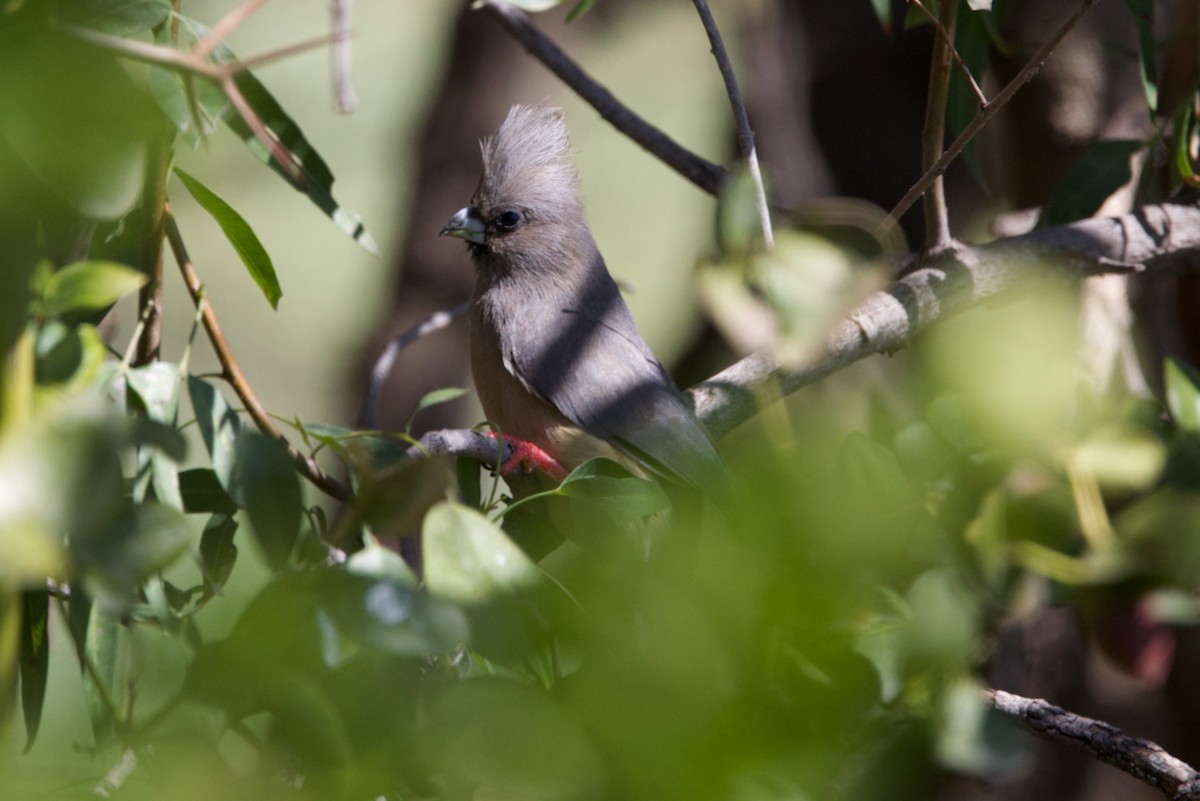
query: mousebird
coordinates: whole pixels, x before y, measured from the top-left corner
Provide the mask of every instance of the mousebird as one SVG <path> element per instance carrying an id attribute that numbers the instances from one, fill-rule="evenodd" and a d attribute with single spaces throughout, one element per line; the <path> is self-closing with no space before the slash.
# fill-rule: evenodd
<path id="1" fill-rule="evenodd" d="M 597 455 L 610 458 L 643 477 L 656 476 L 694 488 L 718 501 L 729 493 L 730 477 L 707 432 L 688 403 L 642 337 L 598 249 L 585 218 L 561 109 L 514 105 L 495 136 L 482 142 L 483 174 L 470 204 L 456 213 L 440 232 L 466 241 L 477 272 L 469 319 L 470 359 L 474 381 L 485 415 L 498 426 L 516 452 L 502 470 L 533 464 L 558 477 Z"/>

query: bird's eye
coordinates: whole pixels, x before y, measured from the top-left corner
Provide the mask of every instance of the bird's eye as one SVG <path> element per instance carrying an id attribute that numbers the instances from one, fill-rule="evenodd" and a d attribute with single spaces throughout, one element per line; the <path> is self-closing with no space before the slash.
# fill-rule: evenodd
<path id="1" fill-rule="evenodd" d="M 509 209 L 501 212 L 495 217 L 495 225 L 498 230 L 502 232 L 511 232 L 520 226 L 524 222 L 524 218 L 520 211 Z"/>

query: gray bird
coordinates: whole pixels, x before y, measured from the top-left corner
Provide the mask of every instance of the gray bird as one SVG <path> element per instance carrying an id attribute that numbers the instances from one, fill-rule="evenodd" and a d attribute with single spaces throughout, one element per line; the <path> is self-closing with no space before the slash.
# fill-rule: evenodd
<path id="1" fill-rule="evenodd" d="M 440 234 L 465 239 L 478 272 L 469 320 L 472 375 L 485 413 L 504 433 L 539 448 L 568 470 L 596 456 L 611 458 L 639 475 L 651 474 L 693 487 L 717 501 L 729 494 L 730 478 L 704 427 L 640 334 L 620 291 L 608 272 L 585 219 L 562 112 L 557 108 L 514 106 L 495 136 L 482 142 L 483 173 L 472 202 L 452 217 Z"/>

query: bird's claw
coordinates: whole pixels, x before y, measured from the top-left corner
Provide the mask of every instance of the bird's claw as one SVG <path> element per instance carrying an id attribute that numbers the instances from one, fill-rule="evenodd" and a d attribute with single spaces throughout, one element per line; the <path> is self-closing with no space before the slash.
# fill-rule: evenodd
<path id="1" fill-rule="evenodd" d="M 567 470 L 555 459 L 538 446 L 528 441 L 507 434 L 502 435 L 505 443 L 512 449 L 512 455 L 503 461 L 500 468 L 501 476 L 507 476 L 521 471 L 528 472 L 539 470 L 546 473 L 559 482 L 567 476 Z M 495 432 L 488 432 L 488 436 L 495 438 Z"/>

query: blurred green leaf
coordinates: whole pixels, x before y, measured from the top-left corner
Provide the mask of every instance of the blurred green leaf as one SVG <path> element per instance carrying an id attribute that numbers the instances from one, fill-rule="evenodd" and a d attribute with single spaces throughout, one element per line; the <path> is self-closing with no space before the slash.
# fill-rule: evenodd
<path id="1" fill-rule="evenodd" d="M 34 744 L 40 725 L 46 691 L 49 668 L 49 592 L 45 589 L 25 591 L 22 595 L 22 610 L 19 658 L 19 667 L 21 690 L 21 701 L 26 731 L 26 743 L 22 753 L 27 754 Z"/>
<path id="2" fill-rule="evenodd" d="M 453 476 L 450 471 L 448 458 L 442 454 L 433 457 L 407 460 L 363 478 L 358 505 L 362 518 L 378 536 L 395 537 L 407 536 L 420 527 L 430 507 L 445 499 L 453 483 Z"/>
<path id="3" fill-rule="evenodd" d="M 1200 433 L 1200 374 L 1190 365 L 1172 358 L 1167 358 L 1164 367 L 1164 376 L 1167 406 L 1174 420 L 1181 428 L 1194 434 Z"/>
<path id="4" fill-rule="evenodd" d="M 238 436 L 236 444 L 236 465 L 230 489 L 231 497 L 242 499 L 247 512 L 257 541 L 270 567 L 278 571 L 288 563 L 300 531 L 303 509 L 300 483 L 292 464 L 280 445 L 256 431 L 245 430 Z"/>
<path id="5" fill-rule="evenodd" d="M 125 295 L 138 289 L 146 283 L 146 276 L 131 268 L 117 263 L 84 261 L 72 264 L 55 272 L 48 282 L 39 303 L 39 313 L 48 316 L 57 316 L 69 311 L 102 309 L 110 306 Z"/>
<path id="6" fill-rule="evenodd" d="M 436 596 L 460 603 L 482 603 L 499 594 L 509 594 L 531 588 L 541 582 L 542 575 L 521 549 L 514 544 L 501 529 L 476 510 L 448 502 L 442 502 L 433 506 L 426 515 L 422 530 L 422 548 L 426 587 Z"/>
<path id="7" fill-rule="evenodd" d="M 539 12 L 553 8 L 562 3 L 562 0 L 511 0 L 511 4 L 516 7 L 528 12 Z"/>
<path id="8" fill-rule="evenodd" d="M 993 0 L 967 0 L 967 6 L 972 11 L 992 11 Z"/>
<path id="9" fill-rule="evenodd" d="M 568 23 L 572 22 L 579 18 L 589 11 L 594 4 L 595 0 L 580 0 L 567 16 L 565 21 Z"/>
<path id="10" fill-rule="evenodd" d="M 0 139 L 41 183 L 43 188 L 84 218 L 109 221 L 125 214 L 135 204 L 143 181 L 146 143 L 153 134 L 156 112 L 115 57 L 44 24 L 44 15 L 26 14 L 10 16 L 0 28 L 0 109 Z"/>
<path id="11" fill-rule="evenodd" d="M 958 672 L 973 664 L 980 656 L 979 606 L 957 573 L 948 569 L 936 568 L 920 575 L 909 588 L 905 598 L 912 611 L 912 621 L 906 631 L 904 642 L 904 652 L 909 675 L 917 671 Z"/>
<path id="12" fill-rule="evenodd" d="M 71 553 L 83 572 L 91 596 L 113 610 L 121 612 L 133 601 L 140 585 L 153 573 L 164 568 L 185 551 L 192 538 L 190 529 L 181 513 L 166 506 L 151 504 L 137 506 L 130 504 L 112 517 L 101 518 L 71 539 Z"/>
<path id="13" fill-rule="evenodd" d="M 65 0 L 58 4 L 57 10 L 63 22 L 125 38 L 146 31 L 165 22 L 170 15 L 171 8 L 168 0 Z"/>
<path id="14" fill-rule="evenodd" d="M 982 686 L 978 681 L 964 676 L 954 680 L 942 695 L 936 749 L 936 755 L 943 766 L 959 773 L 992 781 L 1013 781 L 1024 777 L 1032 770 L 1034 758 L 1028 739 L 1011 720 L 995 710 L 984 699 Z"/>
<path id="15" fill-rule="evenodd" d="M 1072 447 L 1066 457 L 1074 468 L 1094 478 L 1103 489 L 1133 491 L 1146 489 L 1159 478 L 1166 463 L 1166 447 L 1161 441 L 1148 432 L 1130 427 L 1110 427 L 1094 430 L 1082 441 Z"/>
<path id="16" fill-rule="evenodd" d="M 1156 60 L 1156 41 L 1154 27 L 1154 0 L 1126 0 L 1126 4 L 1133 16 L 1138 35 L 1140 57 L 1139 62 L 1140 74 L 1149 109 L 1152 115 L 1158 111 L 1158 84 Z"/>
<path id="17" fill-rule="evenodd" d="M 194 198 L 216 221 L 237 253 L 252 278 L 261 290 L 273 309 L 277 308 L 282 292 L 270 257 L 251 227 L 240 214 L 198 180 L 176 166 L 174 171 Z"/>
<path id="18" fill-rule="evenodd" d="M 572 471 L 561 483 L 557 493 L 575 499 L 583 520 L 590 521 L 593 526 L 599 521 L 607 520 L 617 524 L 629 523 L 658 513 L 671 508 L 671 502 L 659 483 L 630 475 L 625 469 L 606 459 L 592 459 Z"/>
<path id="19" fill-rule="evenodd" d="M 871 0 L 872 5 L 876 15 L 884 32 L 890 34 L 892 25 L 891 22 L 891 5 L 890 0 Z"/>
<path id="20" fill-rule="evenodd" d="M 84 692 L 95 741 L 98 746 L 108 746 L 114 737 L 114 715 L 117 711 L 113 694 L 119 645 L 122 630 L 118 620 L 97 604 L 89 607 L 86 623 L 86 636 L 83 642 L 83 653 L 81 658 L 86 666 L 83 671 Z"/>
<path id="21" fill-rule="evenodd" d="M 1038 221 L 1038 227 L 1059 225 L 1086 218 L 1094 214 L 1112 194 L 1132 180 L 1131 157 L 1145 147 L 1145 143 L 1134 140 L 1107 140 L 1094 143 L 1062 182 L 1050 200 L 1042 207 Z"/>
<path id="22" fill-rule="evenodd" d="M 410 588 L 417 588 L 418 579 L 409 566 L 398 553 L 382 546 L 376 537 L 368 533 L 363 536 L 363 547 L 349 558 L 346 563 L 346 570 L 354 575 L 370 579 L 389 580 Z"/>

